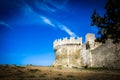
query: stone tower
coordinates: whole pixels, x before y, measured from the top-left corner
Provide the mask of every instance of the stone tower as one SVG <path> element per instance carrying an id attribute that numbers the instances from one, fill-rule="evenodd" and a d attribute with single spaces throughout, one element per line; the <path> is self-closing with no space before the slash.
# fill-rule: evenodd
<path id="1" fill-rule="evenodd" d="M 86 41 L 85 41 L 83 45 L 82 43 L 82 38 L 79 38 L 79 36 L 76 40 L 74 37 L 70 37 L 70 39 L 66 38 L 55 40 L 53 44 L 54 50 L 56 54 L 56 58 L 54 63 L 53 66 L 56 67 L 69 67 L 67 68 L 77 67 L 79 68 L 83 66 L 87 66 L 91 67 L 92 65 L 92 57 L 91 50 L 95 49 L 98 45 L 99 46 L 100 45 L 95 42 L 95 35 L 90 33 L 89 32 L 86 36 Z"/>
<path id="2" fill-rule="evenodd" d="M 70 67 L 68 68 L 76 67 L 80 67 L 81 65 L 80 53 L 82 42 L 82 38 L 79 38 L 79 36 L 76 40 L 74 37 L 70 37 L 70 39 L 66 38 L 55 40 L 53 44 L 54 50 L 56 54 L 56 59 L 53 65 L 55 67 Z"/>
<path id="3" fill-rule="evenodd" d="M 86 39 L 85 43 L 81 46 L 81 62 L 82 66 L 90 66 L 91 68 L 92 64 L 92 57 L 91 50 L 95 48 L 95 35 L 91 33 L 87 33 L 86 35 Z"/>
<path id="4" fill-rule="evenodd" d="M 89 45 L 90 49 L 93 49 L 95 45 L 95 35 L 91 33 L 88 33 L 86 36 L 86 43 Z"/>

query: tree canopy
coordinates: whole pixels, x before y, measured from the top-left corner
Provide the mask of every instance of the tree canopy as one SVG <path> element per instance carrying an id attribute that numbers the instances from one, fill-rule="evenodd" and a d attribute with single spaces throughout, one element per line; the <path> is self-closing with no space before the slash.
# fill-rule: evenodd
<path id="1" fill-rule="evenodd" d="M 103 43 L 108 39 L 112 39 L 113 41 L 113 43 L 119 43 L 120 41 L 120 0 L 108 0 L 106 4 L 105 5 L 105 11 L 104 16 L 100 16 L 99 13 L 98 14 L 96 10 L 94 10 L 92 15 L 91 17 L 92 21 L 91 22 L 91 26 L 97 26 L 98 28 L 98 34 L 101 36 L 96 39 L 96 40 L 100 42 L 104 42 Z"/>

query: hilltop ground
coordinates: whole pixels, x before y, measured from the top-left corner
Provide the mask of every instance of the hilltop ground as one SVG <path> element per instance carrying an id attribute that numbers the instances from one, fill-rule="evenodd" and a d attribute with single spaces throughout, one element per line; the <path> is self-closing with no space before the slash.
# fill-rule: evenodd
<path id="1" fill-rule="evenodd" d="M 1 65 L 0 68 L 0 80 L 120 80 L 120 70 L 110 70 L 94 69 L 70 69 L 62 68 L 64 69 L 60 68 L 48 67 L 30 66 L 15 66 Z"/>

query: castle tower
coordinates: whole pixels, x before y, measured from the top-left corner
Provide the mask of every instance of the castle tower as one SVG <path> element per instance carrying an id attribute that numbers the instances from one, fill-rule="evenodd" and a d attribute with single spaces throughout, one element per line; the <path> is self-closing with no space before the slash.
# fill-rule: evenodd
<path id="1" fill-rule="evenodd" d="M 86 44 L 89 45 L 89 48 L 92 49 L 95 47 L 95 35 L 91 33 L 88 33 L 86 36 Z"/>
<path id="2" fill-rule="evenodd" d="M 76 40 L 74 37 L 70 37 L 70 39 L 66 38 L 55 40 L 53 44 L 53 47 L 56 54 L 56 58 L 54 63 L 53 66 L 56 67 L 70 67 L 68 68 L 76 67 L 80 67 L 81 66 L 80 53 L 82 42 L 82 38 L 79 38 L 79 36 Z"/>

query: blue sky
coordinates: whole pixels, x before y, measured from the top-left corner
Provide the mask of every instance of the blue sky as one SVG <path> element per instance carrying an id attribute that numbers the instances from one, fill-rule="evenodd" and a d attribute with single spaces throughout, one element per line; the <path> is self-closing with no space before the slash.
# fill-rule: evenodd
<path id="1" fill-rule="evenodd" d="M 94 9 L 95 9 L 102 15 L 104 12 L 104 5 L 106 2 L 106 0 L 0 0 L 0 64 L 13 64 L 24 65 L 29 64 L 47 66 L 51 65 L 54 62 L 55 58 L 55 54 L 53 48 L 53 41 L 56 39 L 65 37 L 76 36 L 83 37 L 83 43 L 85 40 L 84 38 L 87 33 L 97 33 L 97 28 L 93 27 L 90 27 L 91 18 L 90 17 Z"/>

